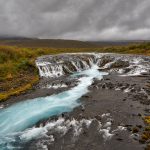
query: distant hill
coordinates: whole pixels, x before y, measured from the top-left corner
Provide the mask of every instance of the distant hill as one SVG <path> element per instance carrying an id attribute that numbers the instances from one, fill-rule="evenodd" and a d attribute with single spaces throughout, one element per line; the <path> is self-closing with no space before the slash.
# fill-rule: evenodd
<path id="1" fill-rule="evenodd" d="M 78 41 L 72 40 L 61 40 L 57 39 L 59 40 L 51 39 L 36 39 L 20 38 L 13 38 L 15 39 L 11 38 L 12 39 L 8 38 L 10 39 L 0 39 L 0 45 L 8 45 L 12 46 L 27 47 L 41 47 L 58 48 L 82 48 L 99 47 L 93 43 L 89 42 Z"/>
<path id="2" fill-rule="evenodd" d="M 92 41 L 91 43 L 98 46 L 124 46 L 125 45 L 138 43 L 141 44 L 139 43 L 150 42 L 150 40 L 117 40 L 115 41 Z"/>
<path id="3" fill-rule="evenodd" d="M 0 38 L 0 40 L 22 40 L 31 39 L 27 37 L 17 36 L 11 36 L 5 35 L 1 35 Z"/>
<path id="4" fill-rule="evenodd" d="M 119 46 L 131 44 L 145 42 L 150 42 L 148 41 L 137 40 L 129 41 L 83 41 L 71 40 L 53 39 L 40 39 L 34 38 L 18 37 L 14 37 L 0 36 L 0 45 L 18 46 L 21 47 L 36 47 L 34 48 L 40 47 L 57 48 L 95 48 L 109 46 Z"/>

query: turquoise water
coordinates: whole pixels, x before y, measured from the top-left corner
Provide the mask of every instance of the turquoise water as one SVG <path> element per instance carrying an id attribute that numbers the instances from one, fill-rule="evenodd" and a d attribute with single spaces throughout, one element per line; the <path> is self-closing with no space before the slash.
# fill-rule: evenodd
<path id="1" fill-rule="evenodd" d="M 103 75 L 107 74 L 105 73 L 100 72 L 97 70 L 97 66 L 93 66 L 92 68 L 78 73 L 75 73 L 72 77 L 83 75 L 83 77 L 79 78 L 79 84 L 75 87 L 67 91 L 65 91 L 56 95 L 49 96 L 45 97 L 41 97 L 20 102 L 5 109 L 1 109 L 0 112 L 0 150 L 7 150 L 14 149 L 13 144 L 19 141 L 20 142 L 24 142 L 19 140 L 19 138 L 27 128 L 29 128 L 33 126 L 39 121 L 43 119 L 49 118 L 49 117 L 54 115 L 58 115 L 64 112 L 69 112 L 74 108 L 81 104 L 79 102 L 80 97 L 88 92 L 88 87 L 92 84 L 93 78 L 97 78 L 101 79 Z"/>

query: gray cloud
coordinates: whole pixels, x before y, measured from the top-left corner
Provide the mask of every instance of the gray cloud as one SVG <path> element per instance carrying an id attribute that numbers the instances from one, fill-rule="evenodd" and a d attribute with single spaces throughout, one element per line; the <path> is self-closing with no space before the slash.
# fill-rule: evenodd
<path id="1" fill-rule="evenodd" d="M 149 18 L 150 10 L 150 0 L 86 0 L 6 0 L 0 0 L 0 35 L 12 35 L 32 37 L 47 38 L 63 38 L 67 39 L 90 40 L 94 40 L 135 39 L 150 39 L 150 16 Z"/>

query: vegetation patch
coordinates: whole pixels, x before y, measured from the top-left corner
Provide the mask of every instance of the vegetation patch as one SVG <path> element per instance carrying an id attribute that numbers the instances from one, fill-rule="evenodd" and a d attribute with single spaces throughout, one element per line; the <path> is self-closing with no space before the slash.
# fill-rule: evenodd
<path id="1" fill-rule="evenodd" d="M 4 92 L 0 93 L 0 101 L 3 101 L 7 99 L 11 96 L 17 96 L 23 93 L 28 90 L 32 89 L 32 86 L 38 82 L 39 81 L 39 77 L 38 76 L 32 79 L 29 80 L 31 80 L 30 83 L 28 83 L 24 85 L 22 85 L 14 89 L 11 89 L 6 92 Z"/>
<path id="2" fill-rule="evenodd" d="M 141 136 L 140 142 L 144 144 L 146 143 L 147 145 L 145 149 L 146 150 L 150 150 L 150 116 L 145 116 L 147 117 L 143 117 L 143 119 L 145 123 L 146 126 Z"/>

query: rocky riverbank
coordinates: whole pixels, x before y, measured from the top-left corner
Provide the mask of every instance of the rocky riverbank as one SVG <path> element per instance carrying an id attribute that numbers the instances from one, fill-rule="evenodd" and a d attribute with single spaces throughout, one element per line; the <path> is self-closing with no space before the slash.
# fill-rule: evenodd
<path id="1" fill-rule="evenodd" d="M 73 149 L 74 150 L 81 150 L 85 149 L 94 150 L 113 150 L 134 150 L 144 150 L 149 143 L 149 139 L 146 140 L 142 138 L 143 133 L 145 130 L 145 126 L 143 118 L 146 116 L 150 116 L 150 67 L 150 58 L 142 56 L 122 55 L 109 54 L 101 55 L 90 54 L 82 55 L 77 55 L 73 54 L 72 56 L 68 55 L 64 56 L 60 55 L 51 59 L 47 55 L 46 59 L 41 57 L 42 63 L 37 62 L 41 65 L 38 66 L 41 72 L 41 76 L 44 76 L 38 85 L 36 85 L 33 91 L 17 97 L 15 97 L 0 105 L 9 105 L 12 100 L 14 102 L 37 97 L 42 97 L 58 93 L 62 91 L 70 89 L 78 84 L 78 78 L 67 78 L 70 72 L 86 69 L 96 62 L 99 66 L 99 71 L 107 71 L 109 74 L 105 76 L 102 80 L 94 79 L 93 83 L 89 88 L 89 92 L 80 98 L 81 105 L 69 113 L 64 113 L 59 116 L 52 117 L 48 119 L 41 121 L 36 124 L 36 129 L 42 129 L 42 133 L 36 138 L 31 138 L 30 142 L 25 143 L 24 148 L 34 150 L 40 149 L 67 150 Z M 51 63 L 43 63 L 43 59 L 48 62 L 53 61 L 52 66 L 57 65 L 57 67 L 51 67 Z M 59 72 L 64 68 L 64 63 L 67 64 L 63 72 Z M 80 60 L 84 59 L 84 63 Z M 67 61 L 71 63 L 66 63 Z"/>
<path id="2" fill-rule="evenodd" d="M 43 126 L 51 126 L 52 128 L 48 130 L 46 134 L 49 137 L 42 137 L 38 139 L 34 140 L 26 145 L 26 148 L 31 149 L 39 149 L 45 147 L 48 149 L 52 149 L 57 150 L 61 149 L 68 150 L 72 149 L 77 150 L 90 149 L 97 150 L 101 149 L 114 150 L 126 149 L 131 150 L 135 149 L 140 150 L 144 149 L 148 143 L 148 141 L 142 139 L 142 134 L 145 129 L 145 125 L 142 117 L 150 115 L 149 103 L 150 101 L 147 95 L 148 88 L 147 84 L 150 80 L 150 78 L 146 76 L 141 76 L 133 77 L 121 76 L 123 77 L 113 75 L 113 76 L 108 75 L 104 77 L 102 81 L 95 80 L 89 88 L 89 93 L 85 95 L 81 98 L 82 105 L 70 113 L 65 113 L 61 116 L 52 118 L 38 123 L 36 127 Z"/>

